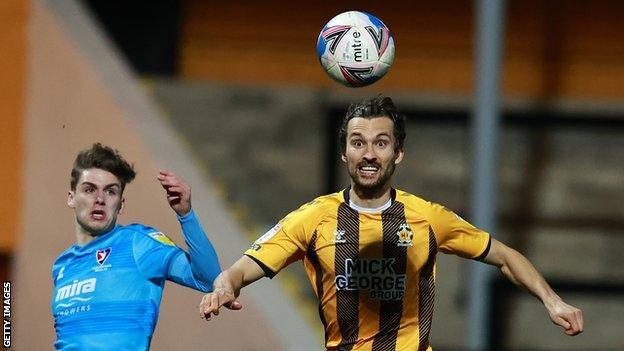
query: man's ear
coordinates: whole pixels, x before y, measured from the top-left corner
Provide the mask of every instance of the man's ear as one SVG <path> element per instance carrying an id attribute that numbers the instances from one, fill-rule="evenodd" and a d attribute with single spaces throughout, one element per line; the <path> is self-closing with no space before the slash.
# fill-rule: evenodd
<path id="1" fill-rule="evenodd" d="M 68 190 L 67 205 L 67 206 L 71 208 L 75 208 L 75 197 L 74 199 L 75 194 L 74 191 L 70 190 L 69 192 Z"/>
<path id="2" fill-rule="evenodd" d="M 394 162 L 395 164 L 399 164 L 403 159 L 404 155 L 404 148 L 403 150 L 402 148 L 397 150 Z"/>
<path id="3" fill-rule="evenodd" d="M 346 155 L 344 154 L 345 153 L 341 154 L 341 160 L 346 163 L 347 161 Z"/>
<path id="4" fill-rule="evenodd" d="M 124 208 L 125 198 L 122 197 L 119 208 L 118 213 L 118 214 L 122 214 Z"/>

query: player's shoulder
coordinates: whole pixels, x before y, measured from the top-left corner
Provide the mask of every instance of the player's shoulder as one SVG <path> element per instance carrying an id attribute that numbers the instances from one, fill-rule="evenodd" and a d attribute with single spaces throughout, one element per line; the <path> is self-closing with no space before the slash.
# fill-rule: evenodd
<path id="1" fill-rule="evenodd" d="M 82 255 L 79 247 L 75 244 L 62 251 L 62 252 L 56 257 L 51 267 L 51 271 L 53 279 L 56 280 L 59 275 L 64 269 L 65 266 L 74 264 L 79 260 Z"/>
<path id="2" fill-rule="evenodd" d="M 66 249 L 57 256 L 54 261 L 52 265 L 52 271 L 54 272 L 57 268 L 62 266 L 71 260 L 72 254 L 73 249 L 74 251 L 74 246 L 70 246 L 70 247 Z"/>
<path id="3" fill-rule="evenodd" d="M 56 257 L 53 263 L 52 267 L 64 265 L 82 255 L 82 249 L 79 245 L 75 243 L 64 250 Z"/>
<path id="4" fill-rule="evenodd" d="M 134 223 L 130 224 L 121 226 L 121 230 L 126 232 L 126 237 L 132 237 L 133 240 L 146 241 L 152 243 L 156 243 L 162 245 L 175 246 L 174 242 L 162 232 L 155 228 L 144 224 L 138 223 Z"/>
<path id="5" fill-rule="evenodd" d="M 341 192 L 334 193 L 320 196 L 305 204 L 302 206 L 308 207 L 314 210 L 324 211 L 330 208 L 337 208 L 344 200 Z"/>
<path id="6" fill-rule="evenodd" d="M 334 212 L 332 209 L 336 209 L 341 203 L 338 193 L 337 193 L 320 196 L 300 206 L 300 207 L 289 213 L 281 220 L 279 222 L 278 227 L 285 224 L 304 223 L 312 224 L 321 222 L 328 214 Z"/>
<path id="7" fill-rule="evenodd" d="M 402 190 L 396 189 L 396 200 L 402 203 L 405 208 L 405 214 L 411 217 L 419 217 L 424 218 L 428 220 L 433 216 L 435 216 L 439 209 L 445 208 L 443 206 Z"/>
<path id="8" fill-rule="evenodd" d="M 332 193 L 334 194 L 323 195 L 316 198 L 302 205 L 296 210 L 290 213 L 292 214 L 290 215 L 297 214 L 308 216 L 313 215 L 311 216 L 320 215 L 326 213 L 332 209 L 338 207 L 342 201 L 339 193 Z"/>
<path id="9" fill-rule="evenodd" d="M 429 201 L 404 191 L 396 190 L 396 199 L 404 204 L 407 213 L 411 213 L 413 215 L 421 215 L 429 220 L 436 219 L 445 218 L 449 215 L 457 216 L 457 214 L 443 205 L 435 202 Z"/>
<path id="10" fill-rule="evenodd" d="M 54 262 L 55 264 L 60 261 L 67 260 L 70 255 L 71 255 L 71 252 L 75 250 L 75 245 L 72 245 L 61 252 L 56 258 Z"/>
<path id="11" fill-rule="evenodd" d="M 420 197 L 405 191 L 399 189 L 395 189 L 396 193 L 396 200 L 402 203 L 406 206 L 417 208 L 428 209 L 435 204 Z"/>

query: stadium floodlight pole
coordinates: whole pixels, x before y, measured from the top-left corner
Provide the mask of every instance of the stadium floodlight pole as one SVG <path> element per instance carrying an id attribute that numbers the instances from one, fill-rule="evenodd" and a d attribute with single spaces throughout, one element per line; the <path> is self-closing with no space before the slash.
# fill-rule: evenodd
<path id="1" fill-rule="evenodd" d="M 497 205 L 496 196 L 500 119 L 499 96 L 502 49 L 504 30 L 504 18 L 505 0 L 475 0 L 475 40 L 474 44 L 475 74 L 475 96 L 472 124 L 473 162 L 471 201 L 472 223 L 494 235 L 496 231 L 495 218 Z M 487 350 L 490 337 L 488 321 L 490 310 L 491 298 L 490 294 L 491 268 L 481 263 L 475 262 L 470 264 L 468 314 L 468 349 L 474 351 Z"/>

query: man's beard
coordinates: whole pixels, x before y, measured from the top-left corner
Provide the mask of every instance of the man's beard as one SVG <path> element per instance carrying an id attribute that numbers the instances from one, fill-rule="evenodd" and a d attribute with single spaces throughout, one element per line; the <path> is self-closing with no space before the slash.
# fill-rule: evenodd
<path id="1" fill-rule="evenodd" d="M 379 198 L 385 192 L 393 174 L 396 166 L 393 159 L 385 169 L 377 162 L 361 162 L 352 169 L 348 167 L 348 171 L 353 183 L 353 189 L 360 198 L 369 199 Z M 372 183 L 365 183 L 361 182 L 358 176 L 358 170 L 360 167 L 369 165 L 378 167 L 380 174 L 376 181 Z"/>

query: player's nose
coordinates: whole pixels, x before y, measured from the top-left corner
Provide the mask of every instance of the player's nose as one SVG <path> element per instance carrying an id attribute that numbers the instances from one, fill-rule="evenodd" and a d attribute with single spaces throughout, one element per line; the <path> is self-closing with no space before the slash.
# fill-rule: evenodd
<path id="1" fill-rule="evenodd" d="M 362 157 L 365 160 L 371 162 L 369 161 L 373 161 L 377 159 L 377 157 L 373 147 L 372 146 L 368 146 L 365 151 L 365 152 Z"/>
<path id="2" fill-rule="evenodd" d="M 105 204 L 105 197 L 103 192 L 98 192 L 96 195 L 96 196 L 95 200 L 97 204 Z"/>

